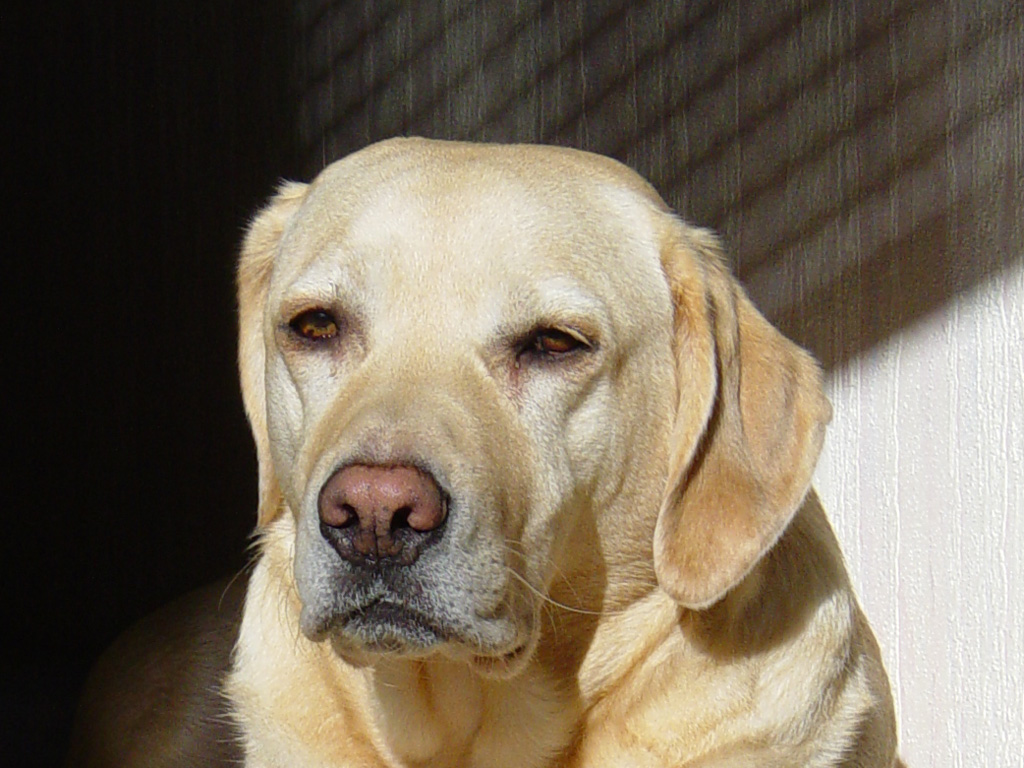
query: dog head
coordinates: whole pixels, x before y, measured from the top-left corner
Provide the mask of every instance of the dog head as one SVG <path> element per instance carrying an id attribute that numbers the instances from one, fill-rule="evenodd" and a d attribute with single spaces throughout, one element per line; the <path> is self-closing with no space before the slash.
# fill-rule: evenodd
<path id="1" fill-rule="evenodd" d="M 301 604 L 301 630 L 312 639 L 329 638 L 339 653 L 354 660 L 381 653 L 448 654 L 492 670 L 514 671 L 530 654 L 540 633 L 539 608 L 555 579 L 585 582 L 599 563 L 614 587 L 617 570 L 652 561 L 660 587 L 689 609 L 711 605 L 744 577 L 784 529 L 807 489 L 829 412 L 815 364 L 761 318 L 723 267 L 714 238 L 677 220 L 645 182 L 615 161 L 567 149 L 395 140 L 371 146 L 328 167 L 311 185 L 286 184 L 248 229 L 239 268 L 241 375 L 244 401 L 258 448 L 261 528 L 286 520 L 294 529 L 293 577 Z"/>

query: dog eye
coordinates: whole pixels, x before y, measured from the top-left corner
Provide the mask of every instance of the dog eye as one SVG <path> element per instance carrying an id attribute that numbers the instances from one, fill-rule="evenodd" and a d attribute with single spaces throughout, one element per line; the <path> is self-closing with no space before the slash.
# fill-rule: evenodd
<path id="1" fill-rule="evenodd" d="M 326 341 L 335 337 L 339 331 L 338 323 L 330 312 L 322 309 L 312 309 L 303 312 L 294 317 L 289 324 L 292 331 L 307 340 L 317 342 Z"/>
<path id="2" fill-rule="evenodd" d="M 522 348 L 522 352 L 540 357 L 553 358 L 564 356 L 583 348 L 589 348 L 589 344 L 581 337 L 564 330 L 553 328 L 545 328 L 538 330 L 531 334 Z"/>

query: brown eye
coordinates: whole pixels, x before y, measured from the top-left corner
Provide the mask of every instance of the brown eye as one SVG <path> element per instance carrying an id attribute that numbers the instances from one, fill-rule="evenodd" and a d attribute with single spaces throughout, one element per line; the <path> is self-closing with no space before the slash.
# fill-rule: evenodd
<path id="1" fill-rule="evenodd" d="M 552 328 L 537 330 L 528 340 L 522 351 L 544 357 L 557 357 L 568 354 L 578 349 L 588 346 L 583 340 L 565 331 Z"/>
<path id="2" fill-rule="evenodd" d="M 338 334 L 338 324 L 332 315 L 324 309 L 312 309 L 301 313 L 292 319 L 289 324 L 290 328 L 297 334 L 308 340 L 316 342 L 332 339 Z"/>

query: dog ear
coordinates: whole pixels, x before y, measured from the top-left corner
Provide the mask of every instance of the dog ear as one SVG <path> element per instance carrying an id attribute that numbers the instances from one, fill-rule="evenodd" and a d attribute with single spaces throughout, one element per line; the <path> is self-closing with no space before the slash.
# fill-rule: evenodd
<path id="1" fill-rule="evenodd" d="M 674 220 L 662 251 L 662 263 L 674 301 L 674 339 L 678 397 L 671 439 L 667 488 L 655 530 L 654 563 L 659 584 L 681 605 L 694 609 L 708 608 L 745 577 L 779 537 L 806 495 L 832 408 L 823 394 L 820 369 L 812 358 L 766 322 L 727 270 L 715 237 Z"/>
<path id="2" fill-rule="evenodd" d="M 267 426 L 265 380 L 266 353 L 263 326 L 263 316 L 271 274 L 285 227 L 304 197 L 307 185 L 289 182 L 281 185 L 273 198 L 251 221 L 243 241 L 238 265 L 237 280 L 239 315 L 239 334 L 238 357 L 243 402 L 256 445 L 259 473 L 258 525 L 263 526 L 272 521 L 282 509 L 282 497 L 273 466 Z"/>

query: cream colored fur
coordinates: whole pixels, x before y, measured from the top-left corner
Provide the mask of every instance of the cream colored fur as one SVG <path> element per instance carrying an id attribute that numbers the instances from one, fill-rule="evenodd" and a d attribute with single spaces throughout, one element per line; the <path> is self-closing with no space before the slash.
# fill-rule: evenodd
<path id="1" fill-rule="evenodd" d="M 259 457 L 259 558 L 252 575 L 227 692 L 242 730 L 248 768 L 429 766 L 433 768 L 894 766 L 895 733 L 889 689 L 873 637 L 852 592 L 832 530 L 808 486 L 830 412 L 814 361 L 767 324 L 727 273 L 713 237 L 676 219 L 644 181 L 612 160 L 565 149 L 396 140 L 372 146 L 331 166 L 310 185 L 287 184 L 251 224 L 239 267 L 241 378 Z M 478 639 L 388 652 L 362 646 L 330 620 L 334 565 L 310 529 L 317 490 L 338 465 L 354 458 L 378 463 L 425 462 L 443 479 L 455 502 L 448 525 L 467 532 L 443 577 L 423 576 L 443 614 Z M 312 351 L 289 340 L 288 320 L 304 309 L 324 306 L 336 311 L 343 326 L 335 345 Z M 569 328 L 589 343 L 566 359 L 536 361 L 520 354 L 515 341 L 535 327 Z"/>

